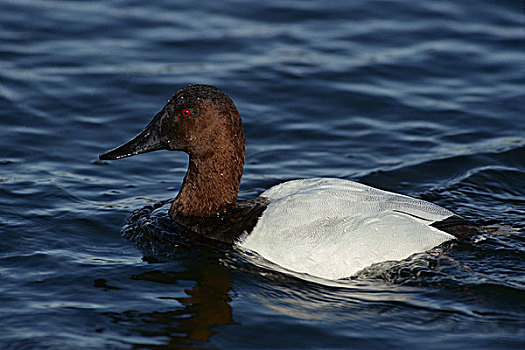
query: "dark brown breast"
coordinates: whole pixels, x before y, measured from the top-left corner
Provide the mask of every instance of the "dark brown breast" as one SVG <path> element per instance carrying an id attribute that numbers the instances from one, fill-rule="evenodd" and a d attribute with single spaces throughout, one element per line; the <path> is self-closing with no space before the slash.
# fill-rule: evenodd
<path id="1" fill-rule="evenodd" d="M 256 197 L 258 198 L 248 200 L 238 201 L 235 207 L 229 209 L 225 212 L 217 216 L 207 217 L 190 216 L 176 215 L 172 216 L 177 223 L 192 233 L 211 239 L 233 244 L 244 232 L 251 232 L 257 223 L 259 218 L 268 206 L 269 200 L 263 197 Z"/>

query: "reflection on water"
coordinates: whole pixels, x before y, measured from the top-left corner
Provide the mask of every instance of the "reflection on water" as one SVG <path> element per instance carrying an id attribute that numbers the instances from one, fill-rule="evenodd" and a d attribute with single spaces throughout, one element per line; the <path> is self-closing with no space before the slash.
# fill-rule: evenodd
<path id="1" fill-rule="evenodd" d="M 160 342 L 168 348 L 206 343 L 215 332 L 212 328 L 233 323 L 230 294 L 231 286 L 227 267 L 220 262 L 225 256 L 226 252 L 218 246 L 191 240 L 182 233 L 183 229 L 171 221 L 167 215 L 167 209 L 171 200 L 158 202 L 135 211 L 128 219 L 122 234 L 140 246 L 145 254 L 144 260 L 162 267 L 162 261 L 169 261 L 182 256 L 189 256 L 181 271 L 171 271 L 157 270 L 145 272 L 131 277 L 135 280 L 150 282 L 160 286 L 153 287 L 160 292 L 156 298 L 176 301 L 177 305 L 174 310 L 143 313 L 129 311 L 113 315 L 115 322 L 130 322 L 137 325 L 133 332 L 139 332 L 142 336 L 153 338 L 155 342 Z M 186 295 L 182 297 L 173 297 L 162 295 L 163 285 L 177 284 L 181 280 L 194 281 L 195 285 L 184 290 Z M 134 346 L 139 349 L 147 344 L 138 343 Z M 199 253 L 202 249 L 205 253 L 204 261 Z"/>
<path id="2" fill-rule="evenodd" d="M 173 310 L 145 312 L 131 310 L 119 313 L 108 313 L 114 322 L 125 326 L 128 330 L 130 338 L 126 341 L 134 344 L 134 348 L 155 348 L 160 345 L 164 348 L 179 348 L 183 345 L 188 346 L 198 346 L 199 348 L 209 341 L 210 337 L 215 334 L 214 327 L 233 324 L 230 293 L 231 287 L 227 269 L 217 261 L 207 263 L 205 268 L 200 267 L 182 272 L 172 271 L 152 271 L 133 276 L 133 280 L 147 281 L 159 293 L 154 297 L 167 301 L 174 300 Z M 181 280 L 197 281 L 194 287 L 185 289 L 186 297 L 174 297 L 163 294 L 162 290 L 166 285 L 175 284 Z M 141 335 L 140 339 L 133 339 L 133 335 Z"/>

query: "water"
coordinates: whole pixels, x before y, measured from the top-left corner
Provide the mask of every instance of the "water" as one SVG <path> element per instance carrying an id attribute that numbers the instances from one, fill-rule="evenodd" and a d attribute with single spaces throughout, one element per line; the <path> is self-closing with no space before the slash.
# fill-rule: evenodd
<path id="1" fill-rule="evenodd" d="M 98 154 L 125 141 L 142 129 L 178 88 L 189 83 L 208 83 L 222 88 L 234 99 L 245 122 L 247 158 L 240 197 L 249 199 L 272 185 L 291 179 L 317 176 L 353 179 L 381 188 L 430 200 L 470 219 L 525 228 L 525 51 L 524 6 L 522 1 L 387 1 L 267 1 L 259 3 L 236 1 L 206 3 L 158 1 L 4 1 L 0 1 L 0 230 L 2 237 L 0 244 L 0 349 L 258 348 L 321 349 L 496 349 L 525 348 L 525 237 L 522 231 L 510 236 L 484 236 L 472 242 L 452 243 L 399 263 L 374 266 L 347 281 L 329 282 L 288 275 L 251 257 L 219 245 L 200 243 L 179 236 L 162 248 L 126 241 L 120 232 L 133 211 L 175 196 L 185 173 L 187 158 L 183 153 L 157 152 L 115 162 L 97 162 Z M 148 229 L 159 230 L 168 222 L 162 207 L 141 220 Z"/>

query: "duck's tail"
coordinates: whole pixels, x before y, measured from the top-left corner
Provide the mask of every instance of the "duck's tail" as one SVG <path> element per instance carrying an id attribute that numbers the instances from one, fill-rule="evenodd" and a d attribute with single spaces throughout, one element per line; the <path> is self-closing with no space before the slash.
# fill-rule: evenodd
<path id="1" fill-rule="evenodd" d="M 485 234 L 502 235 L 509 235 L 517 233 L 519 230 L 507 225 L 480 225 L 472 222 L 459 216 L 453 215 L 443 220 L 435 222 L 429 226 L 431 226 L 448 233 L 460 240 L 466 239 L 473 236 Z"/>

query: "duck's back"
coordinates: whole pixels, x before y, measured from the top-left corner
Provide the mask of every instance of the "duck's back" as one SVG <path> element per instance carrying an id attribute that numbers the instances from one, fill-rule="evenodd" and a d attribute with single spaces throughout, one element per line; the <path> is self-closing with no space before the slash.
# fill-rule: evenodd
<path id="1" fill-rule="evenodd" d="M 455 237 L 429 225 L 453 216 L 452 212 L 428 202 L 402 195 L 380 190 L 348 180 L 323 178 L 290 181 L 273 187 L 260 195 L 269 199 L 270 203 L 260 218 L 252 232 L 240 241 L 239 246 L 256 252 L 266 259 L 288 269 L 330 279 L 335 279 L 347 277 L 376 262 L 403 259 L 415 253 L 425 251 Z"/>

